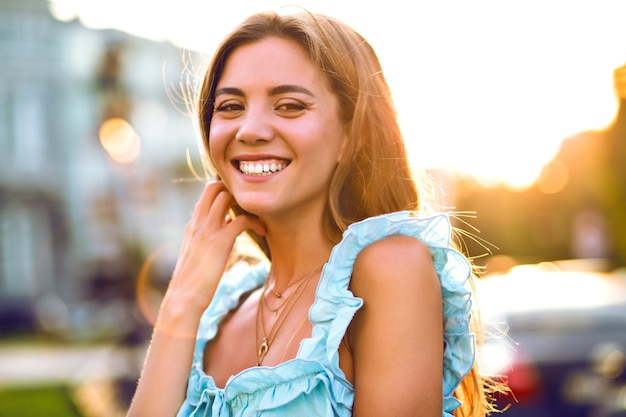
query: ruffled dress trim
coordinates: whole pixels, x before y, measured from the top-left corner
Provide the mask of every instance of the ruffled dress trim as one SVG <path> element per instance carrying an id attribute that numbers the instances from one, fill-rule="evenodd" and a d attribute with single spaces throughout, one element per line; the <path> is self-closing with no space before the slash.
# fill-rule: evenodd
<path id="1" fill-rule="evenodd" d="M 328 263 L 328 269 L 321 278 L 317 298 L 310 311 L 310 319 L 314 325 L 312 338 L 304 341 L 301 349 L 303 356 L 323 359 L 329 363 L 335 373 L 343 375 L 339 367 L 338 347 L 353 316 L 362 303 L 360 299 L 353 296 L 348 288 L 355 260 L 362 249 L 387 236 L 400 234 L 412 236 L 426 244 L 431 253 L 436 271 L 440 279 L 442 289 L 444 322 L 444 340 L 445 344 L 443 370 L 443 416 L 449 416 L 461 403 L 452 394 L 472 368 L 475 358 L 475 336 L 470 333 L 471 287 L 468 282 L 471 272 L 470 264 L 462 254 L 450 247 L 451 226 L 448 217 L 443 214 L 427 218 L 414 217 L 408 212 L 399 212 L 371 218 L 351 225 L 345 232 L 341 243 L 334 248 Z M 327 354 L 327 358 L 319 358 L 322 354 Z"/>
<path id="2" fill-rule="evenodd" d="M 354 389 L 339 367 L 338 347 L 355 313 L 363 304 L 362 299 L 355 297 L 348 288 L 355 260 L 362 249 L 387 236 L 401 234 L 414 237 L 426 244 L 430 251 L 442 287 L 444 323 L 444 350 L 442 392 L 444 417 L 452 417 L 452 413 L 461 403 L 452 394 L 473 366 L 475 357 L 475 339 L 469 328 L 471 309 L 470 264 L 463 255 L 450 247 L 451 226 L 448 217 L 443 214 L 427 218 L 414 217 L 410 212 L 399 212 L 370 218 L 353 224 L 344 232 L 342 240 L 332 251 L 328 262 L 323 268 L 314 303 L 309 311 L 309 318 L 313 326 L 311 337 L 303 340 L 296 358 L 274 367 L 257 367 L 248 369 L 230 378 L 224 389 L 218 388 L 211 377 L 205 374 L 202 368 L 202 358 L 207 341 L 215 336 L 219 323 L 228 312 L 237 307 L 240 298 L 244 293 L 262 285 L 269 271 L 268 263 L 251 266 L 237 265 L 223 277 L 212 303 L 203 315 L 198 333 L 186 399 L 177 416 L 213 416 L 248 415 L 245 410 L 287 410 L 290 404 L 304 401 L 310 415 L 350 416 L 354 398 Z M 315 402 L 316 395 L 303 398 L 314 392 L 326 399 Z"/>

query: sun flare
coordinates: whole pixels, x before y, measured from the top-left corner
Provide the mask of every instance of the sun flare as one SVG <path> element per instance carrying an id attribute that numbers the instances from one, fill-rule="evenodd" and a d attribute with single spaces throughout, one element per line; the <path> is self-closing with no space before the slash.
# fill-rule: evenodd
<path id="1" fill-rule="evenodd" d="M 626 2 L 611 0 L 602 3 L 558 1 L 550 2 L 531 1 L 503 2 L 491 0 L 445 3 L 417 1 L 413 13 L 401 13 L 407 4 L 394 0 L 381 10 L 378 2 L 304 0 L 299 2 L 302 7 L 339 17 L 360 31 L 377 50 L 397 104 L 398 114 L 413 164 L 419 168 L 443 168 L 474 176 L 486 183 L 503 183 L 514 188 L 524 188 L 538 179 L 544 165 L 557 153 L 562 140 L 585 130 L 606 128 L 616 114 L 617 101 L 613 89 L 612 72 L 626 61 L 620 41 L 626 34 L 626 28 L 620 20 L 626 11 Z M 204 52 L 212 51 L 221 37 L 244 17 L 255 11 L 280 8 L 285 2 L 273 0 L 213 3 L 189 0 L 165 1 L 158 4 L 141 0 L 50 0 L 51 14 L 64 21 L 78 17 L 85 26 L 96 28 L 114 27 L 138 36 L 159 40 L 169 40 L 179 46 Z"/>

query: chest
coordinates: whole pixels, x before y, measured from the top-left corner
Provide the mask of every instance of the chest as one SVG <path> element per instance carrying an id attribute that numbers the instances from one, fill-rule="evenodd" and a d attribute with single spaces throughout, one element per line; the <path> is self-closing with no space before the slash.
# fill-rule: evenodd
<path id="1" fill-rule="evenodd" d="M 260 302 L 261 290 L 257 290 L 252 293 L 234 310 L 224 317 L 220 324 L 215 338 L 207 343 L 204 351 L 203 362 L 203 367 L 206 373 L 212 376 L 217 386 L 223 388 L 230 377 L 237 374 L 246 369 L 258 366 L 259 360 L 263 366 L 274 366 L 292 359 L 296 358 L 302 340 L 311 337 L 312 326 L 308 318 L 310 308 L 315 299 L 315 293 L 314 288 L 302 295 L 296 304 L 289 309 L 288 314 L 280 310 L 273 312 L 269 307 L 275 308 L 281 304 L 274 303 L 270 306 Z M 268 341 L 267 348 L 262 347 L 264 338 Z M 262 356 L 258 355 L 261 349 L 267 349 Z"/>

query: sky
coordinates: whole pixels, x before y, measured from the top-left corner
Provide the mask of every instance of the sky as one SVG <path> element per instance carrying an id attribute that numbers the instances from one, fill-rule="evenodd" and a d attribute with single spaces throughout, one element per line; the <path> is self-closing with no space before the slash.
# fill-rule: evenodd
<path id="1" fill-rule="evenodd" d="M 626 0 L 414 0 L 408 2 L 404 0 L 299 0 L 298 6 L 339 17 L 360 32 L 376 48 L 392 92 L 412 163 L 418 168 L 442 168 L 472 175 L 488 185 L 503 184 L 522 189 L 536 179 L 545 163 L 554 157 L 563 139 L 585 130 L 606 128 L 614 118 L 617 107 L 612 78 L 613 71 L 626 63 L 626 27 L 621 20 L 626 14 Z M 78 19 L 89 28 L 116 28 L 144 38 L 169 41 L 178 46 L 210 54 L 221 38 L 241 20 L 251 13 L 297 3 L 286 0 L 158 0 L 49 0 L 52 14 L 60 20 Z"/>

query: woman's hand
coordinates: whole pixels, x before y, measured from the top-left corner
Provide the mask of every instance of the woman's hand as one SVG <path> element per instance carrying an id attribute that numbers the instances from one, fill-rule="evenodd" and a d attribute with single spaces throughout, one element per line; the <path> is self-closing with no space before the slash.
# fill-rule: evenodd
<path id="1" fill-rule="evenodd" d="M 259 220 L 243 213 L 231 219 L 228 215 L 230 209 L 235 203 L 234 199 L 221 182 L 212 182 L 206 186 L 186 227 L 182 245 L 170 285 L 163 300 L 140 380 L 128 416 L 174 416 L 185 398 L 187 382 L 192 361 L 196 335 L 201 316 L 213 297 L 237 236 L 249 229 L 263 236 L 264 228 Z"/>
<path id="2" fill-rule="evenodd" d="M 214 294 L 220 279 L 224 272 L 230 254 L 233 248 L 237 236 L 250 229 L 260 235 L 264 235 L 264 228 L 261 222 L 257 219 L 245 214 L 238 215 L 232 218 L 228 215 L 235 202 L 234 198 L 221 181 L 216 181 L 207 184 L 185 229 L 183 241 L 175 269 L 164 302 L 164 306 L 179 305 L 188 313 L 201 313 L 209 304 Z"/>

